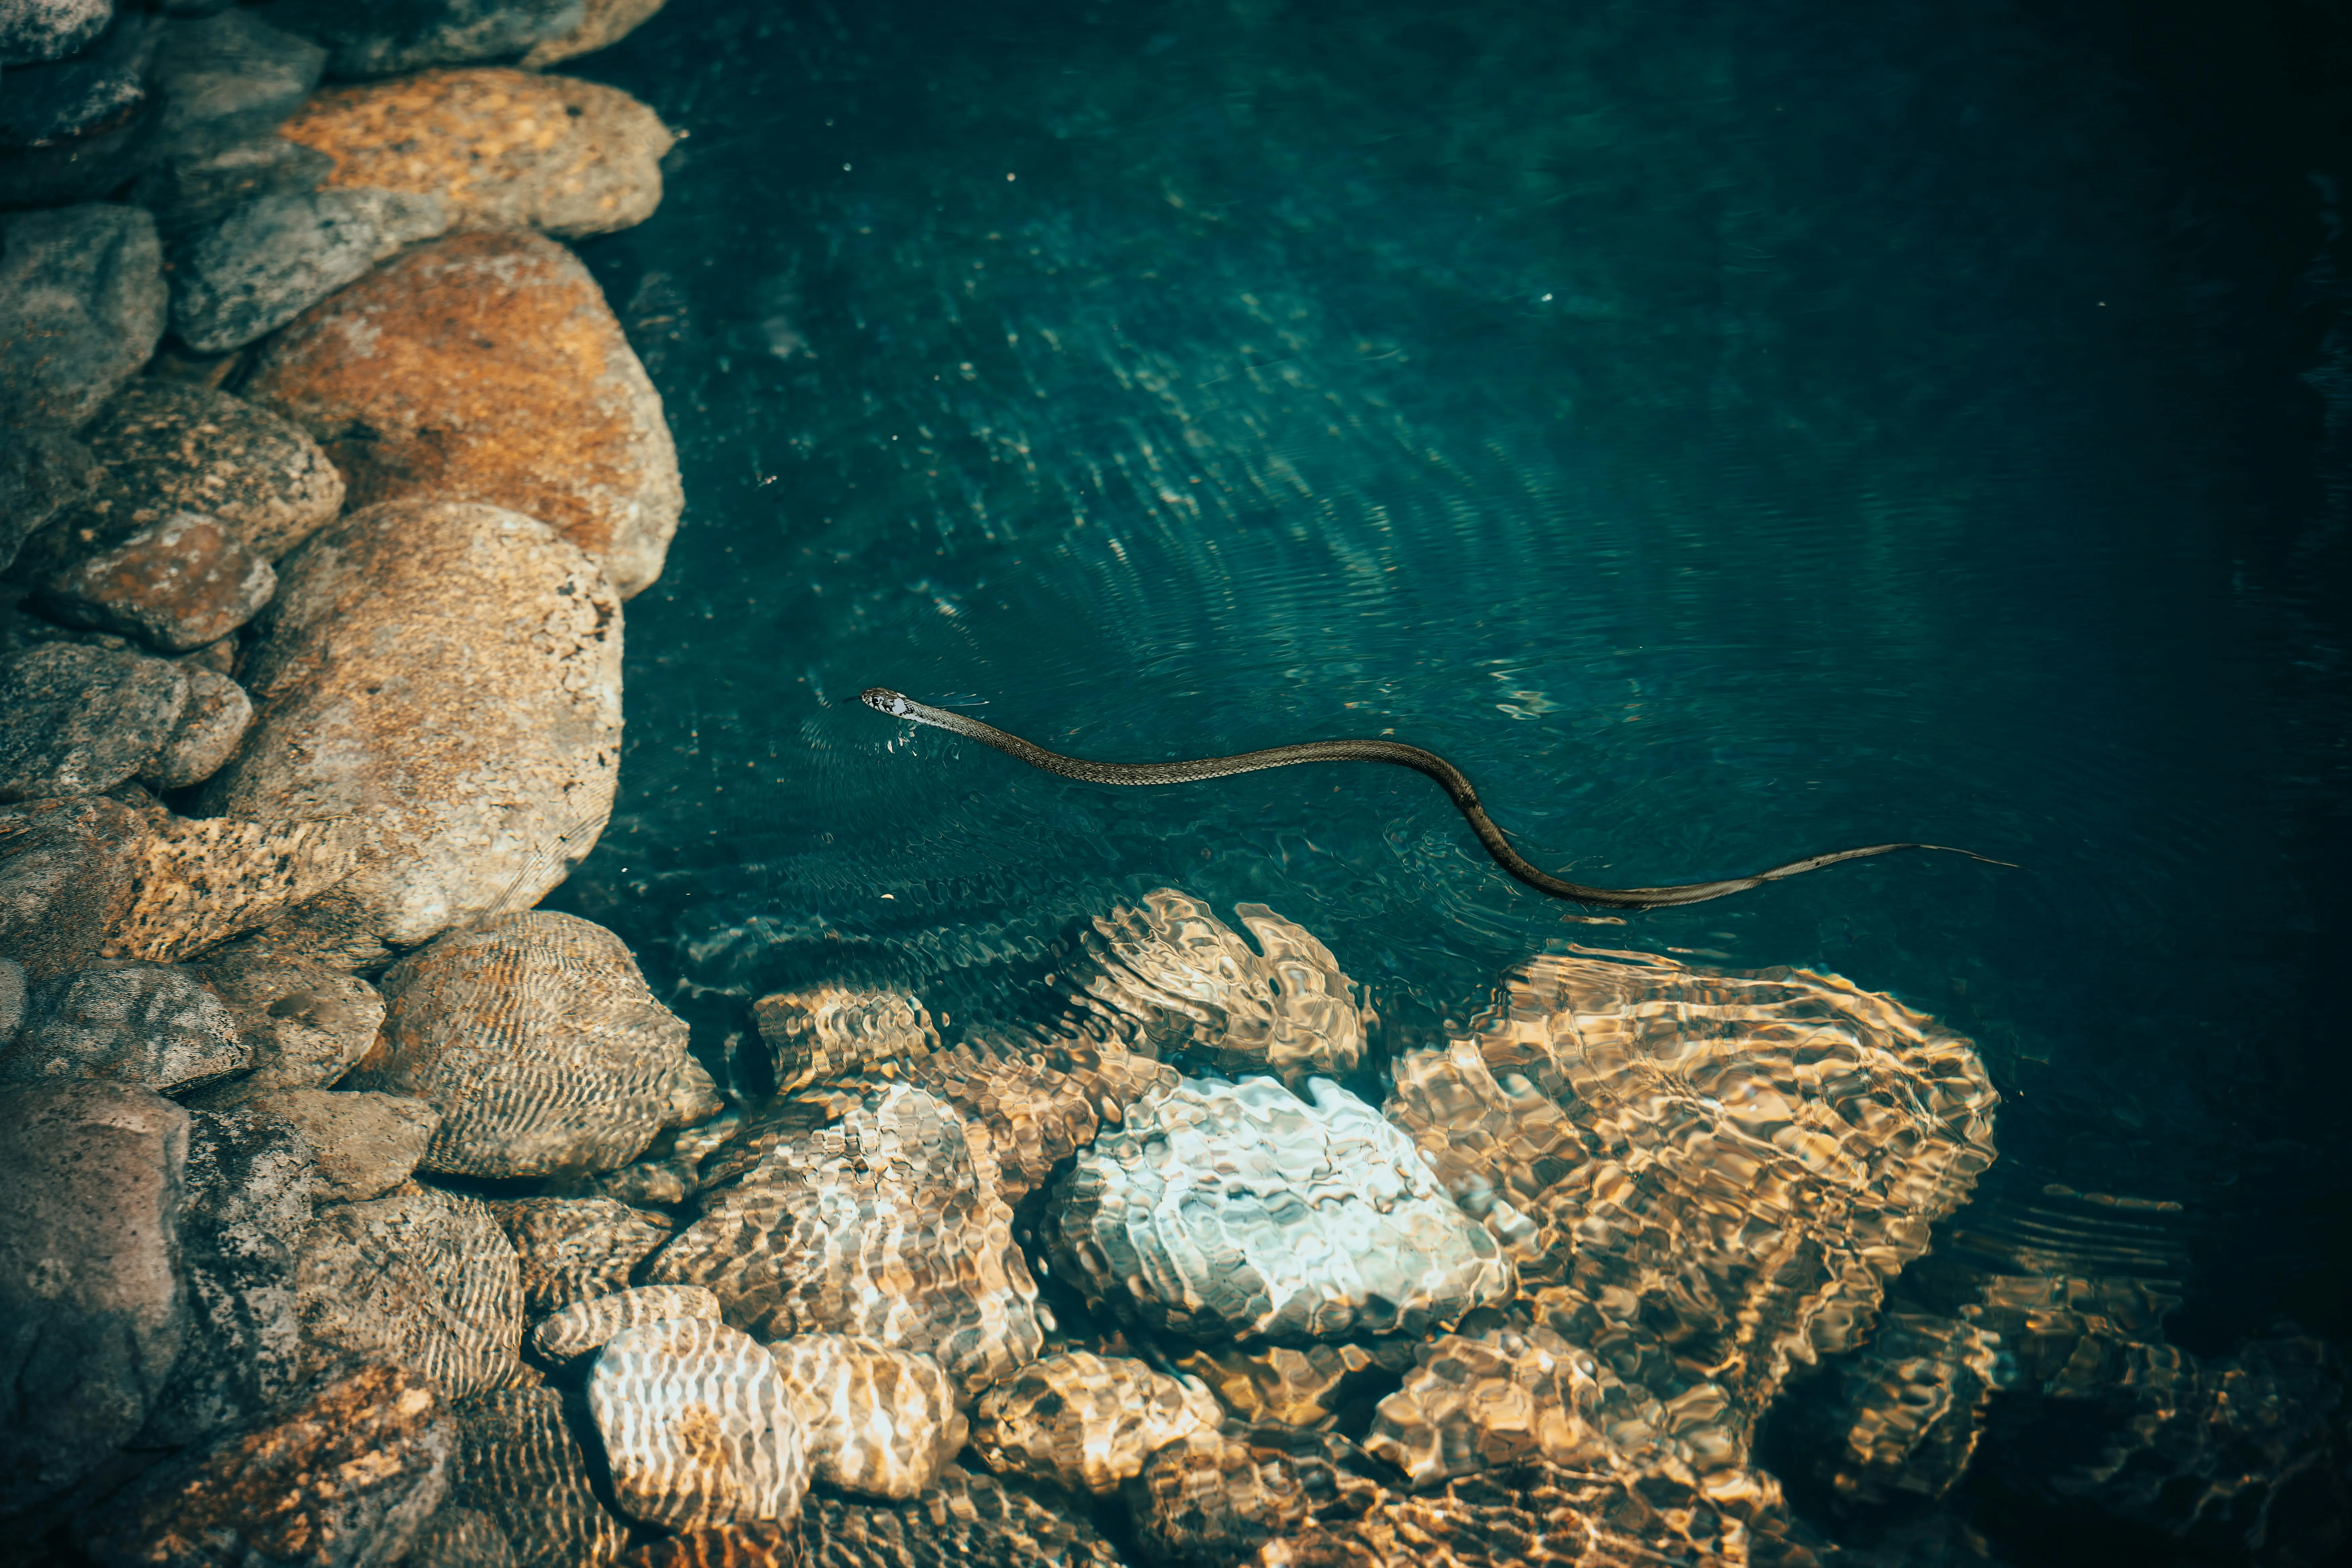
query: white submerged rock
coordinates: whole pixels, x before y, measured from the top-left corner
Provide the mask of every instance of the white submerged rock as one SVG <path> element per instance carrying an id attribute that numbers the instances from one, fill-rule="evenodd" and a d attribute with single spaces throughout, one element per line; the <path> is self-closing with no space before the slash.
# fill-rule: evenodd
<path id="1" fill-rule="evenodd" d="M 604 1345 L 589 1381 L 588 1401 L 609 1459 L 615 1497 L 625 1510 L 644 1522 L 679 1531 L 733 1521 L 791 1520 L 797 1517 L 810 1479 L 805 1447 L 786 1385 L 767 1352 L 748 1335 L 717 1321 L 678 1319 L 628 1329 Z"/>

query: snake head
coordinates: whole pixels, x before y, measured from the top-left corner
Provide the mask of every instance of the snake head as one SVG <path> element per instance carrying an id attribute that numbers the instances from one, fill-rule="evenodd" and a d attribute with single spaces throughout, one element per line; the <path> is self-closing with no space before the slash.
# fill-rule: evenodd
<path id="1" fill-rule="evenodd" d="M 879 711 L 897 717 L 906 717 L 912 705 L 902 694 L 885 688 L 868 688 L 860 693 L 860 700 Z"/>

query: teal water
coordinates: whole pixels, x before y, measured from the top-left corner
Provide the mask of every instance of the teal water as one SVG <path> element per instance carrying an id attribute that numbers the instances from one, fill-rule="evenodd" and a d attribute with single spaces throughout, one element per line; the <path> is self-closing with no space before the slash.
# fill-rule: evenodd
<path id="1" fill-rule="evenodd" d="M 1901 995 L 1976 1037 L 2004 1091 L 2004 1157 L 2042 1179 L 2186 1204 L 2197 1277 L 2173 1337 L 2216 1352 L 2282 1314 L 2345 1335 L 2345 1022 L 2347 738 L 2346 486 L 2331 483 L 2328 409 L 2352 407 L 2332 232 L 2331 147 L 2275 151 L 2185 36 L 1996 0 L 1857 6 L 1823 0 L 1370 3 L 806 0 L 789 8 L 676 0 L 593 68 L 688 132 L 652 221 L 585 247 L 668 403 L 690 502 L 666 577 L 630 606 L 624 803 L 601 847 L 554 901 L 619 929 L 713 1049 L 762 989 L 830 977 L 894 978 L 953 1011 L 1000 1005 L 1087 914 L 1156 885 L 1271 906 L 1318 932 L 1377 996 L 1393 1047 L 1469 1014 L 1505 965 L 1549 944 L 1639 947 L 1730 967 L 1811 963 Z M 1391 733 L 1451 757 L 1533 858 L 1583 881 L 1624 885 L 1728 876 L 1843 844 L 1923 837 L 2019 863 L 1887 856 L 1704 906 L 1597 924 L 1499 876 L 1434 786 L 1393 769 L 1311 767 L 1143 794 L 1070 784 L 856 703 L 871 683 L 966 710 L 1058 750 L 1133 762 Z"/>

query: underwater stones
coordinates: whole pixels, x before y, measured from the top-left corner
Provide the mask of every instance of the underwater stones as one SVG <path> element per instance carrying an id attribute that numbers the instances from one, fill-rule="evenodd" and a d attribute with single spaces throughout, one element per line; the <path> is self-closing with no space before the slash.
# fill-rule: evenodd
<path id="1" fill-rule="evenodd" d="M 238 756 L 205 785 L 206 810 L 234 816 L 288 813 L 367 818 L 373 853 L 319 917 L 401 945 L 424 942 L 457 922 L 542 897 L 588 849 L 614 795 L 620 723 L 620 606 L 589 560 L 531 518 L 489 507 L 444 501 L 372 506 L 320 532 L 281 563 L 279 591 L 240 669 L 258 713 Z"/>
<path id="2" fill-rule="evenodd" d="M 252 719 L 252 708 L 247 695 L 234 681 L 199 664 L 184 664 L 189 681 L 189 698 L 177 722 L 166 736 L 163 748 L 140 776 L 142 782 L 155 790 L 179 789 L 200 783 L 222 767 L 235 752 Z"/>
<path id="3" fill-rule="evenodd" d="M 669 1238 L 674 1225 L 667 1215 L 635 1209 L 610 1198 L 535 1197 L 492 1202 L 489 1208 L 513 1242 L 520 1256 L 526 1311 L 537 1315 L 625 1289 L 636 1264 Z"/>
<path id="4" fill-rule="evenodd" d="M 538 70 L 564 60 L 609 47 L 639 26 L 660 10 L 667 0 L 584 0 L 583 19 L 570 32 L 535 43 L 520 63 L 525 70 Z"/>
<path id="5" fill-rule="evenodd" d="M 1506 1327 L 1472 1335 L 1446 1334 L 1418 1347 L 1416 1365 L 1399 1390 L 1381 1401 L 1362 1447 L 1368 1454 L 1394 1465 L 1418 1488 L 1483 1469 L 1505 1468 L 1536 1458 L 1573 1468 L 1606 1462 L 1613 1447 L 1595 1423 L 1601 1372 L 1594 1357 L 1540 1327 Z"/>
<path id="6" fill-rule="evenodd" d="M 0 206 L 30 207 L 86 200 L 116 188 L 133 174 L 156 116 L 158 100 L 145 84 L 155 37 L 154 20 L 139 7 L 125 7 L 90 46 L 73 57 L 6 69 L 6 91 L 0 94 Z"/>
<path id="7" fill-rule="evenodd" d="M 1138 1535 L 1156 1562 L 1210 1568 L 1247 1560 L 1255 1548 L 1309 1526 L 1318 1503 L 1338 1500 L 1344 1484 L 1354 1481 L 1330 1457 L 1347 1447 L 1338 1440 L 1279 1429 L 1234 1427 L 1193 1430 L 1154 1452 L 1125 1490 Z M 1354 1490 L 1370 1491 L 1370 1483 L 1355 1482 Z"/>
<path id="8" fill-rule="evenodd" d="M 1981 1436 L 1985 1406 L 2002 1382 L 2000 1336 L 1935 1314 L 1889 1311 L 1882 1317 L 1872 1342 L 1837 1365 L 1834 1395 L 1809 1424 L 1832 1439 L 1816 1468 L 1842 1503 L 1879 1504 L 1903 1494 L 1939 1500 L 1963 1479 Z"/>
<path id="9" fill-rule="evenodd" d="M 1217 1429 L 1224 1414 L 1203 1386 L 1159 1373 L 1140 1361 L 1072 1350 L 1044 1357 L 987 1390 L 977 1407 L 972 1436 L 973 1449 L 993 1470 L 1016 1472 L 1080 1491 L 1107 1495 L 1140 1470 L 1149 1455 L 1194 1431 Z"/>
<path id="10" fill-rule="evenodd" d="M 1018 1202 L 1050 1174 L 1060 1162 L 1094 1141 L 1104 1120 L 1118 1120 L 1127 1105 L 1149 1090 L 1170 1089 L 1180 1080 L 1175 1070 L 1116 1041 L 1080 1036 L 1070 1037 L 972 1038 L 910 1063 L 906 1075 L 950 1101 L 988 1140 L 1000 1171 L 1000 1190 L 1009 1202 Z"/>
<path id="11" fill-rule="evenodd" d="M 449 1413 L 457 1436 L 446 1502 L 482 1512 L 495 1521 L 519 1568 L 578 1568 L 614 1558 L 626 1543 L 626 1528 L 596 1498 L 583 1453 L 564 1418 L 562 1396 L 552 1389 L 534 1387 L 489 1390 L 454 1403 Z"/>
<path id="12" fill-rule="evenodd" d="M 541 1320 L 531 1331 L 532 1347 L 541 1355 L 556 1363 L 568 1363 L 599 1349 L 618 1334 L 642 1326 L 670 1320 L 719 1321 L 720 1311 L 717 1296 L 698 1287 L 672 1285 L 619 1289 L 611 1293 L 576 1300 Z"/>
<path id="13" fill-rule="evenodd" d="M 0 1515 L 18 1511 L 64 1489 L 136 1434 L 166 1383 L 186 1332 L 187 1306 L 179 1273 L 178 1216 L 188 1143 L 188 1115 L 182 1108 L 144 1089 L 123 1084 L 71 1080 L 0 1089 L 0 1173 L 10 1196 L 0 1215 Z"/>
<path id="14" fill-rule="evenodd" d="M 799 1334 L 768 1347 L 788 1391 L 815 1479 L 853 1493 L 888 1499 L 912 1498 L 932 1484 L 942 1465 L 962 1448 L 968 1425 L 957 1407 L 955 1388 L 935 1359 L 845 1334 Z"/>
<path id="15" fill-rule="evenodd" d="M 1494 1238 L 1453 1204 L 1411 1142 L 1360 1101 L 1324 1079 L 1309 1080 L 1310 1103 L 1267 1078 L 1235 1084 L 1188 1079 L 1130 1105 L 1123 1127 L 1099 1136 L 1054 1191 L 1049 1240 L 1057 1274 L 1149 1326 L 1202 1337 L 1340 1338 L 1361 1333 L 1422 1333 L 1513 1294 L 1513 1269 Z"/>
<path id="16" fill-rule="evenodd" d="M 296 1129 L 313 1152 L 317 1194 L 321 1202 L 364 1202 L 383 1195 L 411 1177 L 438 1121 L 438 1113 L 423 1101 L 373 1092 L 302 1088 L 251 1088 L 247 1079 L 227 1087 L 236 1107 Z"/>
<path id="17" fill-rule="evenodd" d="M 278 134 L 334 159 L 331 186 L 363 186 L 433 196 L 446 202 L 453 222 L 470 228 L 534 228 L 562 238 L 579 238 L 633 226 L 651 215 L 662 197 L 660 162 L 673 140 L 654 112 L 617 88 L 499 67 L 433 70 L 386 81 L 329 89 L 312 97 Z"/>
<path id="18" fill-rule="evenodd" d="M 513 1247 L 479 1201 L 426 1188 L 366 1202 L 321 1208 L 298 1258 L 297 1281 L 305 1334 L 322 1352 L 392 1362 L 415 1368 L 454 1399 L 500 1384 L 517 1373 L 522 1325 L 519 1268 Z"/>
<path id="19" fill-rule="evenodd" d="M 0 1058 L 0 1081 L 26 1081 L 47 1078 L 102 1079 L 168 1093 L 192 1089 L 245 1069 L 252 1057 L 222 1001 L 186 969 L 113 959 L 49 983 L 33 994 L 26 1025 Z"/>
<path id="20" fill-rule="evenodd" d="M 325 189 L 313 192 L 267 195 L 237 208 L 184 245 L 174 264 L 172 322 L 181 340 L 199 353 L 220 353 L 245 345 L 282 325 L 409 244 L 436 237 L 450 226 L 447 206 L 435 195 L 369 189 Z"/>
<path id="21" fill-rule="evenodd" d="M 331 168 L 331 160 L 310 150 L 267 134 L 232 144 L 208 155 L 151 169 L 131 185 L 131 199 L 152 214 L 165 246 L 175 246 L 248 203 L 272 195 L 306 194 L 318 188 Z"/>
<path id="22" fill-rule="evenodd" d="M 1079 1510 L 1062 1499 L 1040 1495 L 1023 1485 L 950 1464 L 932 1485 L 914 1499 L 896 1503 L 875 1503 L 813 1495 L 804 1512 L 810 1568 L 917 1568 L 934 1563 L 968 1563 L 979 1568 L 1118 1568 L 1121 1559 Z"/>
<path id="23" fill-rule="evenodd" d="M 0 801 L 90 794 L 114 788 L 149 765 L 163 749 L 184 714 L 190 690 L 188 672 L 164 660 L 67 643 L 48 643 L 0 660 Z"/>
<path id="24" fill-rule="evenodd" d="M 326 56 L 316 45 L 271 26 L 252 10 L 230 7 L 209 16 L 175 18 L 160 31 L 151 77 L 163 105 L 142 151 L 142 159 L 154 163 L 177 164 L 201 159 L 253 137 L 267 134 L 299 104 L 317 84 Z"/>
<path id="25" fill-rule="evenodd" d="M 79 796 L 36 800 L 0 808 L 0 949 L 22 965 L 29 983 L 72 972 L 93 959 L 131 904 L 134 881 L 133 846 L 147 829 L 142 815 L 110 797 Z"/>
<path id="26" fill-rule="evenodd" d="M 448 237 L 406 252 L 296 319 L 259 352 L 243 395 L 284 413 L 316 437 L 347 480 L 352 505 L 406 500 L 492 503 L 535 516 L 600 563 L 623 599 L 656 578 L 683 502 L 674 446 L 655 391 L 587 268 L 561 245 L 529 232 L 476 232 Z"/>
<path id="27" fill-rule="evenodd" d="M 160 811 L 144 815 L 127 857 L 130 878 L 125 904 L 107 931 L 101 955 L 173 963 L 205 952 L 236 935 L 267 924 L 346 879 L 358 862 L 362 827 L 349 820 L 276 820 L 233 817 L 180 818 Z"/>
<path id="28" fill-rule="evenodd" d="M 113 0 L 0 0 L 0 65 L 8 67 L 64 58 L 78 52 L 102 33 L 113 17 Z"/>
<path id="29" fill-rule="evenodd" d="M 1329 1427 L 1345 1404 L 1383 1375 L 1412 1366 L 1412 1342 L 1391 1341 L 1369 1347 L 1349 1342 L 1248 1348 L 1230 1345 L 1198 1349 L 1175 1358 L 1172 1364 L 1180 1371 L 1202 1381 L 1234 1418 L 1245 1423 L 1314 1428 Z"/>
<path id="30" fill-rule="evenodd" d="M 217 641 L 248 622 L 276 592 L 275 571 L 216 520 L 196 512 L 173 511 L 150 523 L 83 540 L 86 531 L 64 521 L 47 530 L 27 546 L 18 562 L 18 575 L 30 583 L 41 608 L 58 620 L 131 636 L 166 651 L 186 651 Z"/>
<path id="31" fill-rule="evenodd" d="M 81 424 L 145 363 L 162 334 L 168 300 L 153 219 L 132 207 L 91 204 L 0 216 L 0 426 L 47 425 L 70 428 Z"/>
<path id="32" fill-rule="evenodd" d="M 408 1568 L 519 1568 L 513 1549 L 494 1520 L 481 1510 L 450 1506 L 445 1502 L 419 1530 L 407 1560 Z"/>
<path id="33" fill-rule="evenodd" d="M 849 1332 L 899 1349 L 929 1352 L 969 1394 L 1034 1358 L 1043 1343 L 1034 1284 L 1012 1234 L 1012 1210 L 1001 1195 L 987 1142 L 939 1097 L 909 1085 L 887 1088 L 830 1126 L 782 1139 L 740 1179 L 701 1194 L 699 1217 L 652 1259 L 644 1271 L 648 1282 L 702 1284 L 719 1295 L 728 1321 L 772 1340 L 809 1331 Z"/>
<path id="34" fill-rule="evenodd" d="M 346 0 L 281 0 L 271 7 L 271 22 L 324 45 L 330 49 L 329 74 L 341 79 L 383 76 L 442 64 L 516 57 L 547 40 L 565 37 L 587 18 L 583 0 L 416 0 L 398 6 L 352 5 Z"/>
<path id="35" fill-rule="evenodd" d="M 1096 921 L 1083 938 L 1087 957 L 1069 977 L 1085 1002 L 1138 1025 L 1155 1055 L 1183 1053 L 1218 1072 L 1268 1071 L 1293 1086 L 1309 1074 L 1342 1075 L 1357 1067 L 1364 1049 L 1365 1018 L 1335 957 L 1313 935 L 1259 904 L 1236 905 L 1236 912 L 1264 951 L 1255 952 L 1198 900 L 1164 888 L 1146 896 L 1141 909 L 1123 908 Z"/>
<path id="36" fill-rule="evenodd" d="M 805 1562 L 803 1533 L 798 1521 L 761 1521 L 709 1526 L 649 1541 L 620 1560 L 620 1568 L 802 1568 Z"/>
<path id="37" fill-rule="evenodd" d="M 626 947 L 610 931 L 568 914 L 533 910 L 497 917 L 447 935 L 403 960 L 382 980 L 387 1012 L 382 1046 L 350 1077 L 350 1084 L 425 1099 L 443 1114 L 424 1163 L 431 1170 L 501 1178 L 614 1169 L 642 1152 L 675 1114 L 681 1079 L 708 1093 L 709 1079 L 686 1050 L 688 1026 L 654 998 Z"/>
<path id="38" fill-rule="evenodd" d="M 753 1005 L 754 1018 L 778 1094 L 867 1071 L 885 1064 L 928 1055 L 939 1047 L 940 1037 L 928 1012 L 917 999 L 895 991 L 828 985 L 760 997 Z"/>
<path id="39" fill-rule="evenodd" d="M 798 1514 L 808 1482 L 807 1462 L 786 1389 L 767 1352 L 748 1335 L 723 1324 L 698 1320 L 671 1320 L 627 1331 L 608 1342 L 599 1355 L 589 1383 L 588 1400 L 609 1460 L 615 1497 L 629 1514 L 648 1523 L 681 1530 L 729 1521 L 790 1520 Z"/>
<path id="40" fill-rule="evenodd" d="M 99 476 L 96 463 L 87 446 L 58 430 L 10 430 L 7 441 L 0 444 L 0 573 L 7 573 L 22 544 L 58 511 L 83 500 Z"/>
<path id="41" fill-rule="evenodd" d="M 451 1437 L 432 1387 L 405 1367 L 373 1363 L 327 1376 L 270 1417 L 163 1460 L 96 1510 L 86 1522 L 79 1544 L 104 1568 L 269 1563 L 293 1568 L 386 1568 L 401 1561 L 446 1492 Z"/>

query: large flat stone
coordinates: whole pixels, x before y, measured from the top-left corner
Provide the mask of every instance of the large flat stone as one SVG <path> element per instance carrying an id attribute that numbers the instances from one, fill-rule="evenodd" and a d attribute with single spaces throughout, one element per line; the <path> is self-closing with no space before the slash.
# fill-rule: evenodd
<path id="1" fill-rule="evenodd" d="M 447 205 L 436 195 L 351 188 L 265 196 L 234 211 L 189 242 L 174 264 L 172 321 L 180 339 L 201 354 L 237 349 L 285 323 L 409 244 L 440 234 L 449 226 Z"/>
<path id="2" fill-rule="evenodd" d="M 151 79 L 163 101 L 143 155 L 161 163 L 180 163 L 213 155 L 237 142 L 268 132 L 296 110 L 319 81 L 327 52 L 316 44 L 270 26 L 254 10 L 233 6 L 208 16 L 174 18 L 161 29 Z"/>
<path id="3" fill-rule="evenodd" d="M 515 1252 L 481 1202 L 426 1188 L 321 1210 L 297 1259 L 299 1308 L 315 1362 L 348 1355 L 411 1366 L 432 1380 L 451 1398 L 509 1383 L 520 1366 L 521 1294 Z"/>
<path id="4" fill-rule="evenodd" d="M 170 966 L 112 959 L 48 983 L 34 994 L 26 1026 L 0 1056 L 0 1083 L 61 1078 L 108 1079 L 174 1094 L 239 1072 L 250 1064 L 251 1054 L 223 1002 L 190 971 Z"/>

